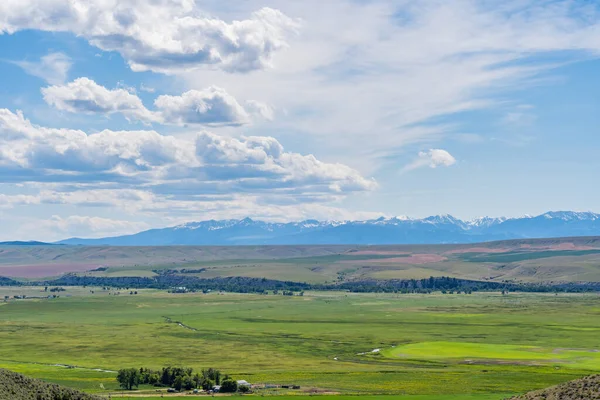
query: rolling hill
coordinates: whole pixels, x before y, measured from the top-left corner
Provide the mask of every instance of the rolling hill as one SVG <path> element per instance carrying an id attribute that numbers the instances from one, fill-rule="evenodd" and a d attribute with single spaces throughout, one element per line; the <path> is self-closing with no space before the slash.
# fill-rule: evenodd
<path id="1" fill-rule="evenodd" d="M 589 236 L 600 235 L 600 214 L 585 212 L 549 212 L 535 217 L 507 218 L 481 218 L 469 221 L 464 221 L 449 215 L 433 216 L 422 219 L 413 219 L 404 217 L 382 218 L 364 221 L 324 221 L 310 220 L 288 223 L 271 223 L 249 219 L 193 222 L 167 228 L 150 230 L 131 235 L 94 239 L 71 238 L 58 243 L 73 245 L 150 246 L 185 245 L 264 245 L 381 244 L 440 244 L 473 243 L 509 239 Z"/>
<path id="2" fill-rule="evenodd" d="M 19 278 L 41 279 L 71 273 L 102 277 L 152 277 L 166 270 L 186 270 L 185 274 L 202 278 L 231 277 L 267 278 L 300 282 L 316 283 L 363 280 L 420 279 L 432 276 L 448 276 L 472 280 L 555 283 L 560 282 L 600 282 L 600 237 L 579 237 L 573 238 L 524 239 L 471 244 L 391 245 L 330 245 L 190 246 L 0 246 L 0 276 Z"/>
<path id="3" fill-rule="evenodd" d="M 59 386 L 60 385 L 51 384 L 3 369 L 0 369 L 0 399 L 7 400 L 99 400 L 103 400 L 104 398 L 83 393 L 72 389 Z"/>
<path id="4" fill-rule="evenodd" d="M 511 400 L 591 400 L 600 399 L 600 375 L 595 375 L 568 382 L 557 386 L 542 390 L 533 392 L 520 396 L 511 398 Z"/>

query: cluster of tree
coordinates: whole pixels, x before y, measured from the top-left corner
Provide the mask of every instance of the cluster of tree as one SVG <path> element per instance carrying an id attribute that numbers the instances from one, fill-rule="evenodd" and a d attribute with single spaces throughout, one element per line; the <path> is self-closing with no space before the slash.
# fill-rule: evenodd
<path id="1" fill-rule="evenodd" d="M 123 389 L 130 390 L 137 387 L 141 384 L 147 384 L 160 387 L 171 387 L 178 391 L 184 390 L 201 389 L 206 391 L 211 390 L 219 384 L 221 393 L 233 393 L 238 391 L 238 384 L 231 377 L 214 368 L 203 369 L 196 373 L 192 368 L 184 367 L 174 367 L 170 366 L 164 367 L 160 370 L 154 370 L 147 368 L 132 368 L 119 370 L 117 376 L 117 380 Z"/>
<path id="2" fill-rule="evenodd" d="M 95 269 L 91 269 L 90 272 L 100 272 L 107 271 L 108 269 L 108 267 L 99 267 Z"/>
<path id="3" fill-rule="evenodd" d="M 184 286 L 188 289 L 194 291 L 202 291 L 206 290 L 242 293 L 263 293 L 267 291 L 287 291 L 298 292 L 304 290 L 310 289 L 311 284 L 288 281 L 281 281 L 262 278 L 230 277 L 203 279 L 191 276 L 168 275 L 156 277 L 157 282 L 164 287 L 179 287 Z"/>
<path id="4" fill-rule="evenodd" d="M 0 276 L 0 286 L 19 286 L 23 285 L 19 282 L 9 278 L 3 277 Z"/>
<path id="5" fill-rule="evenodd" d="M 106 287 L 108 291 L 111 288 L 157 288 L 155 279 L 144 277 L 101 277 L 79 276 L 70 272 L 57 279 L 45 282 L 42 284 L 49 286 L 95 286 Z"/>
<path id="6" fill-rule="evenodd" d="M 162 269 L 154 270 L 152 271 L 158 275 L 164 275 L 183 274 L 194 274 L 201 273 L 206 271 L 206 268 L 192 269 L 183 268 L 181 269 Z"/>
<path id="7" fill-rule="evenodd" d="M 50 289 L 50 292 L 62 292 L 67 290 L 62 287 L 54 287 Z"/>
<path id="8" fill-rule="evenodd" d="M 169 289 L 180 287 L 185 287 L 186 291 L 197 292 L 222 291 L 240 293 L 266 293 L 270 292 L 291 295 L 308 290 L 343 290 L 353 292 L 419 293 L 459 291 L 468 293 L 478 291 L 543 292 L 587 292 L 600 291 L 600 283 L 594 282 L 550 283 L 541 284 L 469 280 L 446 277 L 431 277 L 426 279 L 388 280 L 366 280 L 334 283 L 330 284 L 311 284 L 299 282 L 273 280 L 264 278 L 228 277 L 204 279 L 193 276 L 170 274 L 160 275 L 152 278 L 142 277 L 102 277 L 80 276 L 73 274 L 69 274 L 51 281 L 34 283 L 38 285 L 61 286 L 93 286 L 112 287 L 118 290 L 122 288 L 140 288 Z M 6 278 L 0 278 L 0 285 L 18 285 L 19 283 Z"/>
<path id="9" fill-rule="evenodd" d="M 291 291 L 284 291 L 283 290 L 282 295 L 287 296 L 295 296 L 296 294 L 295 292 Z M 299 296 L 303 296 L 304 294 L 304 292 L 302 291 L 298 293 Z M 276 292 L 275 290 L 274 294 L 278 294 L 277 290 Z"/>
<path id="10" fill-rule="evenodd" d="M 496 282 L 466 280 L 449 277 L 431 277 L 426 279 L 388 280 L 383 281 L 375 280 L 370 280 L 346 282 L 334 285 L 328 285 L 328 289 L 333 289 L 333 287 L 354 292 L 377 292 L 400 293 L 422 293 L 458 291 L 464 292 L 481 291 L 492 291 L 500 290 L 506 286 L 506 283 Z"/>
<path id="11" fill-rule="evenodd" d="M 415 293 L 448 292 L 453 291 L 467 293 L 478 291 L 542 292 L 585 292 L 600 291 L 600 283 L 578 283 L 546 284 L 501 282 L 481 281 L 469 280 L 447 277 L 429 277 L 431 278 L 417 280 L 413 279 L 407 280 L 387 280 L 383 281 L 375 280 L 355 281 L 329 285 L 320 285 L 312 289 L 331 290 L 346 290 L 352 292 L 374 292 L 397 293 Z"/>
<path id="12" fill-rule="evenodd" d="M 464 292 L 460 290 L 458 290 L 457 289 L 456 294 L 462 294 L 460 293 L 468 294 L 472 294 L 472 291 L 470 290 L 465 290 Z M 444 294 L 453 294 L 456 293 L 452 290 L 446 291 L 447 290 L 442 290 L 441 293 Z M 505 294 L 504 290 L 502 293 L 503 294 Z"/>
<path id="13" fill-rule="evenodd" d="M 79 276 L 75 274 L 67 274 L 57 279 L 42 283 L 46 285 L 79 286 L 103 286 L 117 288 L 142 288 L 169 289 L 179 287 L 184 287 L 189 291 L 222 291 L 240 293 L 262 293 L 276 290 L 298 292 L 312 288 L 311 284 L 288 281 L 281 281 L 262 278 L 230 277 L 203 279 L 196 277 L 171 274 L 161 275 L 152 278 L 132 277 L 105 277 Z"/>

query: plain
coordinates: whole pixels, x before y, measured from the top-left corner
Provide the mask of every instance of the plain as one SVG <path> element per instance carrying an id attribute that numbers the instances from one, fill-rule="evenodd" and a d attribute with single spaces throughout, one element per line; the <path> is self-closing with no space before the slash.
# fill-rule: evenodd
<path id="1" fill-rule="evenodd" d="M 0 367 L 91 392 L 116 394 L 118 390 L 114 371 L 127 367 L 189 366 L 194 368 L 217 367 L 239 379 L 255 383 L 292 384 L 301 386 L 300 394 L 323 393 L 353 395 L 429 396 L 452 399 L 501 399 L 508 395 L 545 387 L 600 371 L 600 355 L 598 348 L 600 301 L 597 295 L 489 293 L 458 294 L 359 294 L 336 292 L 308 292 L 303 296 L 224 294 L 173 294 L 150 290 L 140 290 L 137 295 L 94 288 L 69 288 L 57 299 L 11 300 L 0 304 Z M 0 288 L 1 297 L 26 290 L 30 296 L 43 289 L 37 288 Z M 284 395 L 285 391 L 262 393 Z"/>

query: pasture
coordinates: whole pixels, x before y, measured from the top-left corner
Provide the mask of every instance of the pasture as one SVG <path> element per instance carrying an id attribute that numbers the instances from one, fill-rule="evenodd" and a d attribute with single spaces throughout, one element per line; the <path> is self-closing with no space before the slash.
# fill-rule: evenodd
<path id="1" fill-rule="evenodd" d="M 288 394 L 309 394 L 313 391 L 341 394 L 344 400 L 356 395 L 377 400 L 407 399 L 490 400 L 549 386 L 600 371 L 599 336 L 600 299 L 597 295 L 476 293 L 471 295 L 361 294 L 334 292 L 309 292 L 302 296 L 223 294 L 174 294 L 144 289 L 135 296 L 124 292 L 117 296 L 94 288 L 68 288 L 58 299 L 11 300 L 0 304 L 0 367 L 91 392 L 116 394 L 115 370 L 127 367 L 191 366 L 195 368 L 216 367 L 236 378 L 255 383 L 289 384 L 300 385 L 302 389 L 293 393 L 275 392 L 281 400 Z M 1 299 L 9 288 L 0 288 Z"/>

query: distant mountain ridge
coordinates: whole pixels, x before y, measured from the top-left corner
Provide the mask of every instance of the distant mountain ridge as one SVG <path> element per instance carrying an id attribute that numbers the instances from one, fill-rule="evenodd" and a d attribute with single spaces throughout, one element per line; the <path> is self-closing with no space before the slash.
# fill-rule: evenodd
<path id="1" fill-rule="evenodd" d="M 5 242 L 0 242 L 0 246 L 51 246 L 55 245 L 55 244 L 36 241 L 7 241 Z"/>
<path id="2" fill-rule="evenodd" d="M 97 239 L 72 238 L 59 242 L 60 244 L 79 245 L 148 246 L 175 245 L 279 245 L 344 244 L 439 244 L 475 243 L 498 240 L 586 236 L 600 236 L 600 214 L 589 212 L 557 211 L 539 215 L 514 218 L 495 218 L 487 217 L 466 221 L 447 215 L 432 216 L 421 219 L 415 219 L 404 217 L 381 218 L 362 221 L 326 221 L 310 220 L 286 223 L 273 223 L 253 220 L 249 218 L 238 220 L 211 220 L 199 222 L 191 222 L 173 227 L 149 230 L 130 235 Z"/>

